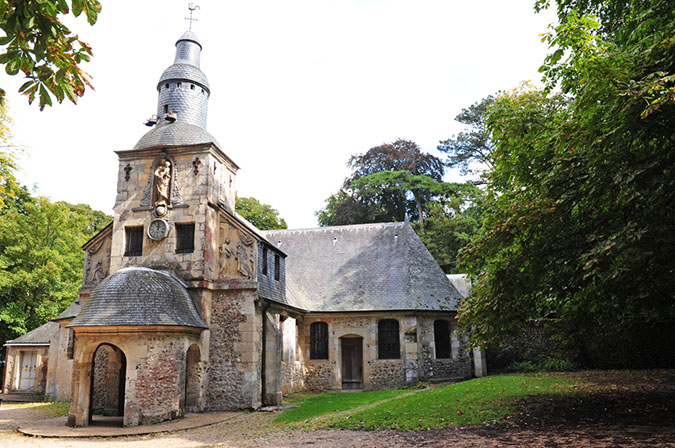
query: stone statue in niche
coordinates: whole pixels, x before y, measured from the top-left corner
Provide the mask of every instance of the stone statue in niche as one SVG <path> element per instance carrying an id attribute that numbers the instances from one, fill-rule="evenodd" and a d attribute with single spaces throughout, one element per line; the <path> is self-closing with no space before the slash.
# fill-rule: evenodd
<path id="1" fill-rule="evenodd" d="M 247 279 L 251 279 L 255 278 L 255 272 L 254 247 L 255 239 L 237 229 L 229 223 L 221 223 L 220 230 L 220 235 L 221 243 L 219 249 L 219 255 L 218 276 L 221 278 L 229 278 L 242 277 Z M 236 260 L 236 263 L 230 263 L 230 260 Z"/>
<path id="2" fill-rule="evenodd" d="M 104 240 L 87 250 L 86 254 L 85 271 L 85 276 L 84 283 L 91 285 L 99 284 L 102 280 L 108 276 L 109 272 L 110 248 L 108 247 L 102 255 L 96 257 L 102 247 L 107 242 Z"/>
<path id="3" fill-rule="evenodd" d="M 154 173 L 154 206 L 169 205 L 171 193 L 171 179 L 172 175 L 171 162 L 166 159 L 162 159 L 158 165 Z"/>
<path id="4" fill-rule="evenodd" d="M 238 264 L 238 272 L 248 279 L 252 279 L 254 276 L 254 262 L 252 252 L 252 246 L 254 242 L 254 239 L 239 231 L 240 240 L 237 244 L 237 253 L 235 254 Z"/>

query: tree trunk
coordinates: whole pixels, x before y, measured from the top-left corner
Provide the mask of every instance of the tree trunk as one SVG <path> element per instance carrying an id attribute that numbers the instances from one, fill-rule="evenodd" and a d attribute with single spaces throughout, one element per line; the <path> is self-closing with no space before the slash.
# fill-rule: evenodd
<path id="1" fill-rule="evenodd" d="M 421 201 L 419 197 L 418 192 L 413 192 L 414 197 L 416 202 L 418 213 L 420 225 L 420 233 L 424 233 L 424 221 L 422 207 Z"/>

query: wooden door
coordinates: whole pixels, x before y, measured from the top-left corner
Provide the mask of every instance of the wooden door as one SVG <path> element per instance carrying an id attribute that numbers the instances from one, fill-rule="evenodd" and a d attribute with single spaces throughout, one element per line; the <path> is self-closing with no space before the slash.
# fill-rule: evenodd
<path id="1" fill-rule="evenodd" d="M 359 337 L 353 338 L 341 338 L 342 360 L 342 389 L 363 389 L 363 339 Z"/>
<path id="2" fill-rule="evenodd" d="M 22 352 L 21 357 L 21 363 L 20 380 L 19 389 L 25 391 L 34 389 L 35 383 L 37 363 L 37 353 L 33 351 L 29 352 Z"/>

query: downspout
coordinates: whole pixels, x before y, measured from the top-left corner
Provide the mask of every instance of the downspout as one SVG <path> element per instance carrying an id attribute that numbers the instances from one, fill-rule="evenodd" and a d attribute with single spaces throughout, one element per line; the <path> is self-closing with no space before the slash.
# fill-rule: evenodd
<path id="1" fill-rule="evenodd" d="M 262 310 L 262 344 L 261 357 L 262 355 L 261 364 L 261 403 L 264 407 L 265 404 L 266 388 L 266 334 L 267 334 L 266 329 L 267 310 L 269 309 L 270 304 L 266 301 Z"/>

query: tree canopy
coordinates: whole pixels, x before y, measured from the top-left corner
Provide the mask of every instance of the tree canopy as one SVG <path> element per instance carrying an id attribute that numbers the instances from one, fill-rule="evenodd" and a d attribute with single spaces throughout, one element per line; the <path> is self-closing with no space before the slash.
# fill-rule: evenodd
<path id="1" fill-rule="evenodd" d="M 561 1 L 558 8 L 561 24 L 544 37 L 552 50 L 541 69 L 548 86 L 542 91 L 527 86 L 496 97 L 488 111 L 486 124 L 494 146 L 494 161 L 489 176 L 484 225 L 475 239 L 460 254 L 461 267 L 475 277 L 473 292 L 461 307 L 460 323 L 473 330 L 473 343 L 499 342 L 518 333 L 531 318 L 555 317 L 556 335 L 581 341 L 593 335 L 636 335 L 643 328 L 675 321 L 675 227 L 675 72 L 675 23 L 672 5 L 665 1 L 628 2 L 591 0 L 582 2 Z M 562 93 L 552 94 L 557 85 Z"/>
<path id="2" fill-rule="evenodd" d="M 72 13 L 76 18 L 84 13 L 88 23 L 93 26 L 102 7 L 97 0 L 2 0 L 0 4 L 0 29 L 5 33 L 0 39 L 0 46 L 5 51 L 0 54 L 0 64 L 4 65 L 8 75 L 16 75 L 21 71 L 27 80 L 18 91 L 27 96 L 30 104 L 37 98 L 41 111 L 47 105 L 52 106 L 52 95 L 60 103 L 66 98 L 74 103 L 85 93 L 85 85 L 93 89 L 89 75 L 80 68 L 81 63 L 88 61 L 93 54 L 90 46 L 75 35 L 61 22 L 62 16 Z M 6 93 L 0 88 L 0 102 Z"/>
<path id="3" fill-rule="evenodd" d="M 440 158 L 423 152 L 414 142 L 399 139 L 393 143 L 385 144 L 372 148 L 364 154 L 356 154 L 349 159 L 348 166 L 354 170 L 337 193 L 329 197 L 324 208 L 316 213 L 321 226 L 402 221 L 408 216 L 414 228 L 431 253 L 447 272 L 456 272 L 456 256 L 458 251 L 478 229 L 479 217 L 477 205 L 483 195 L 475 185 L 443 182 L 444 166 Z"/>
<path id="4" fill-rule="evenodd" d="M 279 217 L 279 212 L 271 206 L 263 203 L 252 197 L 241 197 L 237 196 L 235 206 L 236 211 L 260 230 L 265 230 L 286 229 L 287 227 L 285 220 Z"/>
<path id="5" fill-rule="evenodd" d="M 455 121 L 465 125 L 466 130 L 440 143 L 436 149 L 449 155 L 445 164 L 450 168 L 459 168 L 462 174 L 482 174 L 485 170 L 489 170 L 493 166 L 492 154 L 493 146 L 486 128 L 487 108 L 494 100 L 494 96 L 490 95 L 480 101 L 464 109 L 455 117 Z M 475 183 L 485 183 L 484 179 Z"/>

